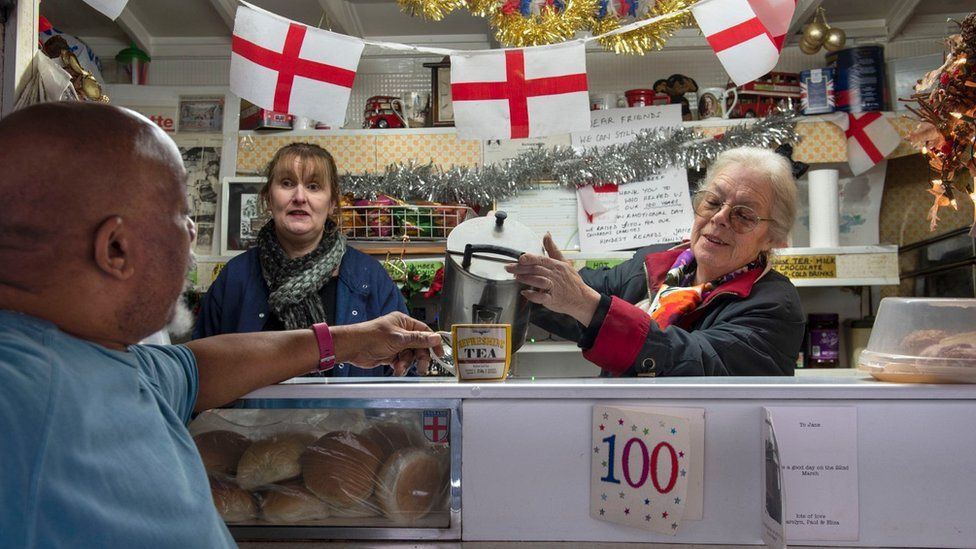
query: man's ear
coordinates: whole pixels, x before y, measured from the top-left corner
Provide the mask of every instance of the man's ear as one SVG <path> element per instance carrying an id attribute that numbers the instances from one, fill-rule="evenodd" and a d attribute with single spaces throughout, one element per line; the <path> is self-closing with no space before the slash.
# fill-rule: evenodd
<path id="1" fill-rule="evenodd" d="M 131 277 L 135 271 L 133 263 L 131 246 L 132 238 L 121 216 L 112 216 L 103 221 L 96 229 L 94 241 L 94 257 L 96 265 L 105 273 L 120 280 L 125 280 Z"/>

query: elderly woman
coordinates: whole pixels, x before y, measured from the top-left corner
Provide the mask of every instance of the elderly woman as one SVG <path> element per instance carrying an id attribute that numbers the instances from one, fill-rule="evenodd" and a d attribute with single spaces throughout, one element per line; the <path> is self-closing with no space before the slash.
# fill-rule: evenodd
<path id="1" fill-rule="evenodd" d="M 633 258 L 613 268 L 575 272 L 564 260 L 549 236 L 543 241 L 549 257 L 527 254 L 507 269 L 532 288 L 522 293 L 537 305 L 533 313 L 533 322 L 561 336 L 577 340 L 586 358 L 604 369 L 604 374 L 633 376 L 792 375 L 804 332 L 804 318 L 796 289 L 786 277 L 769 268 L 770 249 L 785 245 L 796 214 L 796 189 L 789 161 L 772 151 L 754 148 L 738 148 L 722 153 L 709 168 L 704 187 L 693 195 L 694 217 L 690 243 L 663 252 L 649 253 L 649 247 L 638 251 Z"/>
<path id="2" fill-rule="evenodd" d="M 216 279 L 202 302 L 200 313 L 193 335 L 197 338 L 224 333 L 249 332 L 306 328 L 317 322 L 339 325 L 363 322 L 393 311 L 408 312 L 401 293 L 378 261 L 348 246 L 336 223 L 339 200 L 338 175 L 335 161 L 329 152 L 314 144 L 294 143 L 279 149 L 267 167 L 267 181 L 260 191 L 260 201 L 272 217 L 259 232 L 257 246 L 229 261 Z M 362 369 L 341 364 L 332 370 L 332 376 L 378 376 L 391 374 L 389 367 Z"/>

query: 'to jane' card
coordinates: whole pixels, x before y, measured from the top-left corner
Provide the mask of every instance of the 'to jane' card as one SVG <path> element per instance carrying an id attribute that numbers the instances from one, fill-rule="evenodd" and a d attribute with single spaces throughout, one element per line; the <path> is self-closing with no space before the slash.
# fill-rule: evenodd
<path id="1" fill-rule="evenodd" d="M 682 518 L 686 504 L 691 454 L 690 424 L 686 417 L 644 411 L 639 408 L 623 408 L 595 405 L 593 409 L 590 514 L 595 519 L 632 526 L 663 534 L 675 535 Z"/>

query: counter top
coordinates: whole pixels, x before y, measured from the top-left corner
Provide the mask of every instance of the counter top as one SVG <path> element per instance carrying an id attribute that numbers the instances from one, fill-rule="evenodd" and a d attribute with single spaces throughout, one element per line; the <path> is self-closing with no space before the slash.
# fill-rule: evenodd
<path id="1" fill-rule="evenodd" d="M 767 400 L 840 400 L 847 399 L 870 400 L 976 400 L 976 385 L 954 384 L 938 385 L 890 383 L 877 381 L 861 371 L 850 370 L 832 375 L 788 377 L 616 378 L 511 379 L 504 382 L 460 383 L 452 378 L 399 378 L 394 380 L 307 378 L 297 378 L 285 383 L 263 388 L 244 396 L 243 400 L 268 399 L 502 399 L 638 399 L 652 397 L 656 399 Z"/>

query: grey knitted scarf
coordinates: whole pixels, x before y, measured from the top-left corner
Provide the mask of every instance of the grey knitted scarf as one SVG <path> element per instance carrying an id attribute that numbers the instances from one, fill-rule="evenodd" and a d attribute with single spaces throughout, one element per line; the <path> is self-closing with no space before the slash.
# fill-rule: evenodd
<path id="1" fill-rule="evenodd" d="M 334 222 L 327 223 L 323 237 L 315 249 L 302 257 L 289 258 L 278 241 L 272 219 L 263 226 L 258 235 L 259 256 L 263 275 L 269 287 L 269 308 L 281 321 L 286 329 L 306 328 L 312 325 L 326 320 L 326 314 L 318 292 L 332 278 L 333 273 L 340 264 L 346 249 L 346 238 L 338 231 Z"/>

